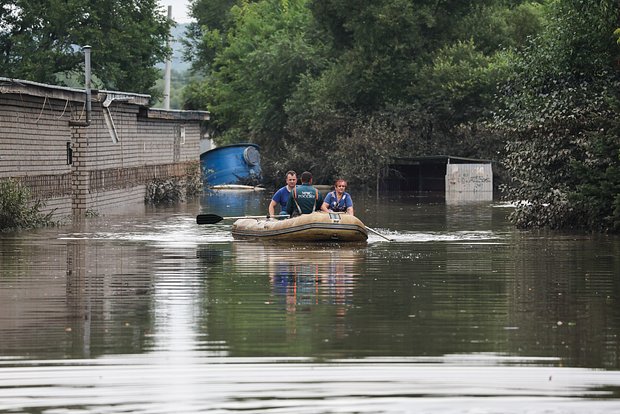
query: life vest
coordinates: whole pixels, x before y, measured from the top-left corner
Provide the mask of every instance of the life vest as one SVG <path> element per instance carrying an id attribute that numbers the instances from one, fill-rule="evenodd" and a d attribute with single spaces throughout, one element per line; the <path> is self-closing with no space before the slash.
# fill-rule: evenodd
<path id="1" fill-rule="evenodd" d="M 343 197 L 339 200 L 338 201 L 336 193 L 334 190 L 331 194 L 333 195 L 333 200 L 331 204 L 330 205 L 330 209 L 335 212 L 346 212 L 347 209 L 345 201 L 347 195 L 343 193 Z"/>
<path id="2" fill-rule="evenodd" d="M 303 214 L 299 205 L 297 201 L 298 200 L 297 187 L 297 185 L 293 190 L 293 199 L 295 202 L 297 209 L 297 211 L 300 215 Z M 315 200 L 317 200 L 318 202 L 319 197 L 319 193 L 317 189 L 315 188 L 313 188 L 315 192 Z M 311 210 L 314 211 L 314 208 Z"/>
<path id="3" fill-rule="evenodd" d="M 294 199 L 296 200 L 298 199 L 297 194 L 297 186 L 296 186 L 293 191 L 294 195 Z M 319 193 L 317 189 L 315 188 L 314 187 L 315 193 L 315 199 L 318 200 L 319 198 Z"/>

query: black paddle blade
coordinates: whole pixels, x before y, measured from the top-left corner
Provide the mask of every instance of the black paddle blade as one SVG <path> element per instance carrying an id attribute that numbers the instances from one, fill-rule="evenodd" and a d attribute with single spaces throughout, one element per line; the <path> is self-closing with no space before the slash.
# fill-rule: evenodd
<path id="1" fill-rule="evenodd" d="M 224 218 L 218 215 L 214 214 L 201 214 L 196 217 L 196 221 L 198 225 L 205 224 L 214 224 L 219 222 L 223 220 Z"/>

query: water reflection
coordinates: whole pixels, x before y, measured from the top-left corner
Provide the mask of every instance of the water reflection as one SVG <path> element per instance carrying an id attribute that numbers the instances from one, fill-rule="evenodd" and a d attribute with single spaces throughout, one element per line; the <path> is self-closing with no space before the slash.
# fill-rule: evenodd
<path id="1" fill-rule="evenodd" d="M 200 252 L 199 256 L 205 265 L 205 277 L 208 285 L 207 318 L 208 334 L 213 340 L 226 341 L 230 356 L 257 355 L 265 356 L 282 355 L 303 356 L 320 354 L 324 344 L 328 344 L 332 339 L 347 335 L 344 318 L 352 305 L 356 278 L 359 274 L 359 268 L 365 256 L 364 248 L 333 245 L 297 246 L 244 242 L 220 249 L 212 246 Z"/>
<path id="2" fill-rule="evenodd" d="M 511 335 L 510 348 L 512 352 L 560 356 L 565 364 L 615 369 L 620 366 L 620 309 L 617 305 L 620 294 L 620 254 L 618 240 L 603 236 L 559 235 L 551 239 L 543 233 L 536 232 L 516 239 L 513 245 L 513 266 L 505 270 L 514 275 L 508 298 L 512 323 L 520 328 Z"/>
<path id="3" fill-rule="evenodd" d="M 67 323 L 74 345 L 81 343 L 82 352 L 81 358 L 119 352 L 123 353 L 130 352 L 134 349 L 142 349 L 146 335 L 153 330 L 150 311 L 153 285 L 153 262 L 147 259 L 147 248 L 142 244 L 125 243 L 95 242 L 84 240 L 68 240 L 67 247 L 67 298 L 74 318 Z"/>
<path id="4" fill-rule="evenodd" d="M 67 306 L 65 300 L 67 287 L 65 282 L 66 266 L 66 252 L 64 244 L 47 240 L 42 242 L 34 236 L 23 238 L 3 235 L 0 239 L 1 257 L 0 286 L 0 355 L 7 357 L 21 357 L 25 355 L 57 355 L 57 352 L 40 353 L 39 342 L 50 342 L 50 348 L 65 350 L 69 347 L 66 340 L 68 326 L 67 321 L 79 318 Z"/>
<path id="5" fill-rule="evenodd" d="M 284 254 L 272 254 L 268 256 L 270 281 L 275 302 L 287 303 L 287 311 L 295 312 L 297 305 L 324 303 L 342 305 L 350 304 L 355 280 L 356 264 L 364 255 L 355 249 L 346 249 L 338 246 L 337 250 L 305 249 L 301 251 L 288 251 Z"/>
<path id="6" fill-rule="evenodd" d="M 213 190 L 209 189 L 204 192 L 201 200 L 201 204 L 204 208 L 204 212 L 224 216 L 234 216 L 253 215 L 262 213 L 266 215 L 269 197 L 273 194 L 265 194 L 265 191 L 243 191 L 221 190 Z"/>
<path id="7" fill-rule="evenodd" d="M 404 199 L 381 207 L 359 198 L 371 226 L 392 231 L 396 242 L 374 242 L 361 245 L 294 245 L 232 241 L 229 223 L 197 227 L 194 210 L 151 212 L 142 217 L 100 217 L 72 227 L 0 236 L 0 412 L 133 412 L 364 412 L 387 413 L 418 412 L 442 413 L 481 412 L 616 412 L 620 406 L 620 278 L 620 238 L 516 231 L 502 220 L 507 211 L 486 205 L 470 206 L 411 205 Z M 247 199 L 259 211 L 267 204 Z"/>
<path id="8" fill-rule="evenodd" d="M 359 262 L 364 255 L 357 250 L 335 246 L 328 249 L 309 249 L 269 255 L 269 278 L 271 286 L 270 302 L 279 307 L 286 315 L 286 331 L 287 343 L 295 339 L 298 334 L 299 327 L 296 314 L 312 312 L 314 307 L 321 306 L 325 312 L 332 317 L 331 322 L 335 339 L 343 339 L 347 334 L 345 317 L 349 308 L 353 307 L 353 295 Z"/>

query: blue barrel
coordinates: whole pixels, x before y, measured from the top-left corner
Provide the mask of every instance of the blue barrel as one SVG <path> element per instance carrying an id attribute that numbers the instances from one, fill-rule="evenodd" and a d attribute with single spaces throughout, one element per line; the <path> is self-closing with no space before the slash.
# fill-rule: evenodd
<path id="1" fill-rule="evenodd" d="M 261 183 L 262 175 L 260 160 L 259 145 L 248 143 L 234 144 L 215 148 L 205 152 L 200 155 L 202 174 L 204 185 L 211 186 L 231 184 L 251 185 L 255 186 Z"/>

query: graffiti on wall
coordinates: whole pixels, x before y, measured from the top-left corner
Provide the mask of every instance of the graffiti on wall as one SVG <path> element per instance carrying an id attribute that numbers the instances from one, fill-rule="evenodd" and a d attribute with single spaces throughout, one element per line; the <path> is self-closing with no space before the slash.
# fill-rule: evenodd
<path id="1" fill-rule="evenodd" d="M 490 163 L 488 164 L 447 164 L 446 169 L 446 199 L 468 201 L 466 200 L 477 201 L 493 200 L 493 184 L 492 167 Z"/>

